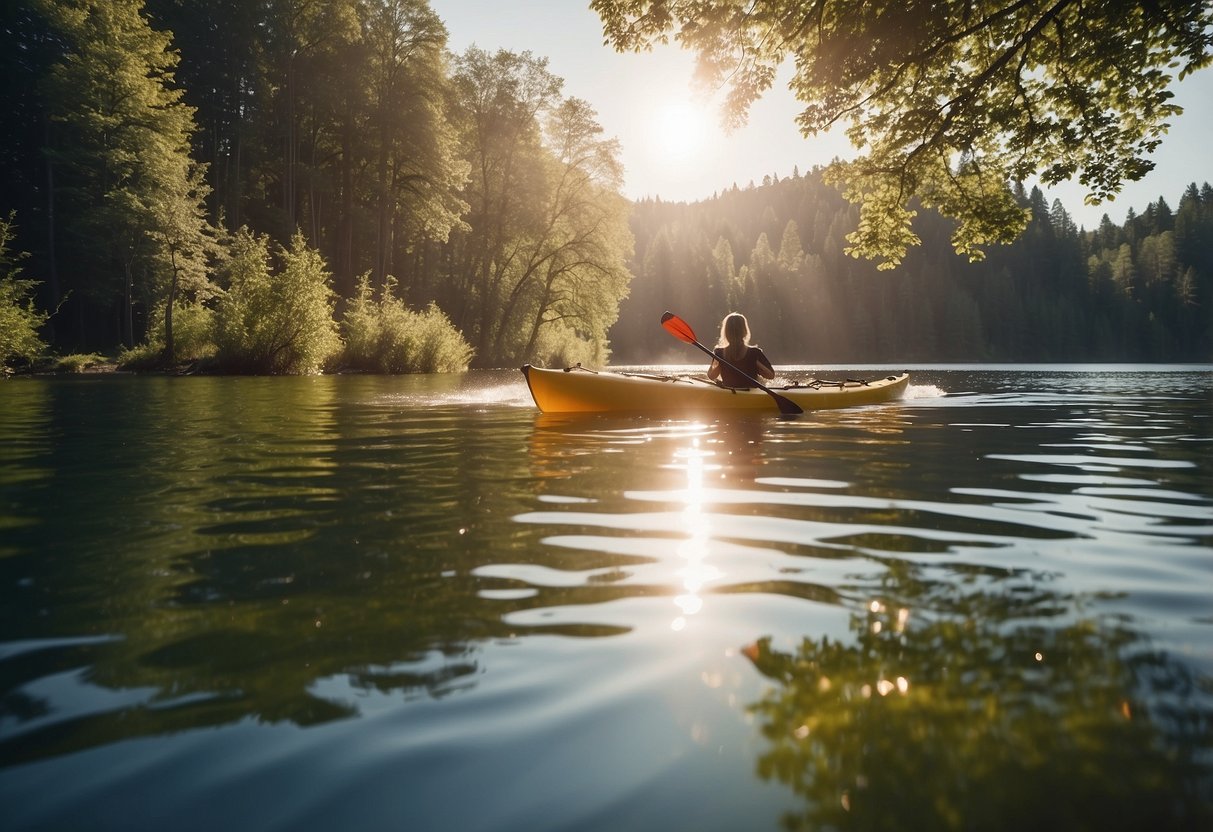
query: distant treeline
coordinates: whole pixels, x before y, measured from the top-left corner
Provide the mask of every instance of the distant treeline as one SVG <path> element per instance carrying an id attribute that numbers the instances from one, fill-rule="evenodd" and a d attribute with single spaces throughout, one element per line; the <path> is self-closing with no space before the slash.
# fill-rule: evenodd
<path id="1" fill-rule="evenodd" d="M 914 226 L 922 241 L 895 271 L 885 272 L 845 254 L 845 235 L 856 227 L 857 211 L 815 172 L 765 180 L 762 186 L 729 190 L 705 202 L 686 204 L 647 200 L 634 207 L 631 226 L 636 240 L 631 291 L 610 334 L 614 363 L 695 362 L 695 354 L 665 334 L 657 320 L 666 308 L 692 322 L 701 341 L 716 341 L 719 319 L 731 309 L 746 312 L 757 342 L 779 363 L 947 361 L 1213 361 L 1213 187 L 1189 185 L 1173 210 L 1162 197 L 1118 227 L 1106 216 L 1095 231 L 1079 230 L 1058 200 L 1049 206 L 1040 191 L 1017 189 L 1017 199 L 1033 213 L 1027 232 L 1012 246 L 990 248 L 984 262 L 970 263 L 951 252 L 949 222 L 932 212 L 920 212 Z"/>

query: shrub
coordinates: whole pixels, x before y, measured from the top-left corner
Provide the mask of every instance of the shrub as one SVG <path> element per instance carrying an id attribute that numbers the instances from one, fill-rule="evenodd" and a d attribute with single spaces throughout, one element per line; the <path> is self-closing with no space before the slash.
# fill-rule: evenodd
<path id="1" fill-rule="evenodd" d="M 215 321 L 215 311 L 196 301 L 179 302 L 174 306 L 174 334 L 176 361 L 181 362 L 195 361 L 212 357 L 217 352 L 214 339 Z M 165 363 L 164 346 L 164 305 L 159 305 L 153 310 L 149 323 L 147 340 L 131 349 L 122 351 L 118 358 L 118 365 L 125 369 L 151 369 L 163 367 Z"/>
<path id="2" fill-rule="evenodd" d="M 37 310 L 31 297 L 37 282 L 19 278 L 20 268 L 18 264 L 25 254 L 9 255 L 9 244 L 13 235 L 13 213 L 5 219 L 0 219 L 0 367 L 6 366 L 15 359 L 30 362 L 46 349 L 46 344 L 38 337 L 38 331 L 50 316 Z"/>
<path id="3" fill-rule="evenodd" d="M 137 371 L 161 369 L 164 365 L 163 341 L 149 337 L 149 339 L 129 349 L 123 348 L 119 352 L 116 363 L 120 369 Z"/>
<path id="4" fill-rule="evenodd" d="M 409 310 L 402 299 L 395 295 L 396 281 L 389 276 L 378 300 L 373 300 L 367 274 L 359 279 L 357 292 L 343 317 L 346 363 L 353 368 L 382 373 L 420 373 L 461 372 L 467 369 L 473 350 L 443 312 L 434 303 L 422 312 Z"/>
<path id="5" fill-rule="evenodd" d="M 342 330 L 344 338 L 344 362 L 351 368 L 370 371 L 378 371 L 378 347 L 381 329 L 380 305 L 372 300 L 368 273 L 358 277 L 356 293 L 350 300 L 342 317 Z"/>
<path id="6" fill-rule="evenodd" d="M 462 372 L 467 370 L 474 352 L 461 333 L 435 303 L 431 303 L 424 311 L 414 313 L 414 328 L 419 346 L 415 364 L 418 371 L 427 373 L 444 372 Z"/>
<path id="7" fill-rule="evenodd" d="M 215 320 L 214 310 L 199 302 L 179 302 L 175 305 L 173 319 L 175 350 L 178 360 L 192 361 L 211 357 L 217 352 L 214 340 Z"/>
<path id="8" fill-rule="evenodd" d="M 55 373 L 81 373 L 90 368 L 106 364 L 106 358 L 102 355 L 95 353 L 73 353 L 55 358 L 52 363 L 51 368 Z"/>
<path id="9" fill-rule="evenodd" d="M 543 328 L 531 353 L 533 362 L 539 366 L 556 367 L 568 367 L 579 363 L 589 366 L 601 366 L 606 365 L 609 353 L 603 346 L 594 344 L 579 336 L 572 328 L 556 323 Z"/>
<path id="10" fill-rule="evenodd" d="M 271 274 L 268 240 L 243 230 L 236 234 L 225 270 L 228 287 L 218 304 L 215 315 L 215 341 L 219 366 L 238 372 L 281 374 L 302 374 L 319 372 L 341 347 L 333 317 L 334 297 L 322 255 L 307 246 L 304 237 L 298 233 L 292 238 L 290 248 L 278 248 L 280 267 L 277 274 Z"/>

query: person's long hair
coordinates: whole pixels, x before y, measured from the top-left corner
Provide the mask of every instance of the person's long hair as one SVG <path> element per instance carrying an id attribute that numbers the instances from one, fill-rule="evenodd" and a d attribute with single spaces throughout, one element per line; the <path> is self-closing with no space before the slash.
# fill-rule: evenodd
<path id="1" fill-rule="evenodd" d="M 750 345 L 749 340 L 751 335 L 747 320 L 743 314 L 734 312 L 727 315 L 722 322 L 719 340 L 717 346 L 724 349 L 724 355 L 727 360 L 735 362 L 744 358 Z"/>

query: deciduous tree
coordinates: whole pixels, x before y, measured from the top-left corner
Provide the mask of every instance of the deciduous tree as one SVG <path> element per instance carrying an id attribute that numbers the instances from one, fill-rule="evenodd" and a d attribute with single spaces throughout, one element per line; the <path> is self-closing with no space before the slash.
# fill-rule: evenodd
<path id="1" fill-rule="evenodd" d="M 48 316 L 36 309 L 30 297 L 33 293 L 34 282 L 20 278 L 20 261 L 24 254 L 12 252 L 9 247 L 13 236 L 13 214 L 0 218 L 0 370 L 12 359 L 32 360 L 46 348 L 37 331 L 46 321 Z"/>
<path id="2" fill-rule="evenodd" d="M 467 164 L 457 157 L 454 133 L 444 115 L 447 72 L 445 59 L 446 29 L 425 0 L 377 0 L 366 4 L 363 37 L 368 56 L 367 86 L 370 100 L 367 123 L 374 136 L 367 161 L 374 172 L 374 196 L 377 233 L 373 274 L 381 287 L 392 271 L 392 253 L 426 239 L 445 241 L 450 230 L 460 222 L 460 214 L 468 207 L 455 195 L 466 174 Z"/>
<path id="3" fill-rule="evenodd" d="M 790 87 L 805 107 L 796 120 L 807 137 L 840 124 L 863 155 L 832 167 L 830 179 L 863 208 L 858 229 L 849 235 L 849 254 L 881 259 L 883 267 L 893 267 L 919 239 L 911 227 L 913 199 L 959 221 L 951 242 L 958 253 L 980 260 L 985 245 L 1012 241 L 1030 219 L 1008 190 L 1007 183 L 1037 177 L 1047 185 L 1078 177 L 1094 203 L 1115 195 L 1125 181 L 1141 179 L 1154 165 L 1148 158 L 1180 108 L 1172 102 L 1171 81 L 1209 64 L 1213 57 L 1213 18 L 1208 0 L 1154 0 L 1142 3 L 1092 0 L 878 0 L 856 4 L 823 0 L 593 0 L 591 6 L 602 17 L 607 42 L 621 50 L 643 50 L 672 37 L 698 55 L 700 77 L 711 86 L 727 86 L 727 121 L 743 122 L 751 104 L 773 85 L 779 66 L 789 59 L 795 65 Z"/>
<path id="4" fill-rule="evenodd" d="M 625 261 L 633 242 L 627 226 L 627 205 L 618 192 L 621 174 L 616 141 L 604 138 L 593 111 L 584 101 L 560 98 L 561 80 L 548 71 L 546 59 L 504 51 L 492 55 L 474 47 L 458 59 L 454 82 L 456 119 L 471 172 L 463 197 L 468 204 L 467 228 L 453 239 L 450 309 L 455 320 L 476 347 L 476 362 L 492 366 L 519 361 L 606 360 L 606 331 L 614 321 L 629 278 Z"/>

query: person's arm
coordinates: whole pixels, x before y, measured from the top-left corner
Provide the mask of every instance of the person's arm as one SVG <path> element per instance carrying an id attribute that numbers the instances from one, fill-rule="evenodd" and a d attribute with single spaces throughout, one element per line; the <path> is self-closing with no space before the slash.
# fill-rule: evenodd
<path id="1" fill-rule="evenodd" d="M 768 379 L 774 379 L 776 374 L 770 361 L 761 350 L 758 350 L 758 355 L 756 363 L 757 372 L 760 377 Z"/>
<path id="2" fill-rule="evenodd" d="M 721 350 L 718 348 L 713 351 L 713 358 L 708 369 L 707 373 L 708 379 L 715 380 L 720 377 L 722 370 L 721 365 L 719 360 L 717 360 L 720 354 Z"/>

